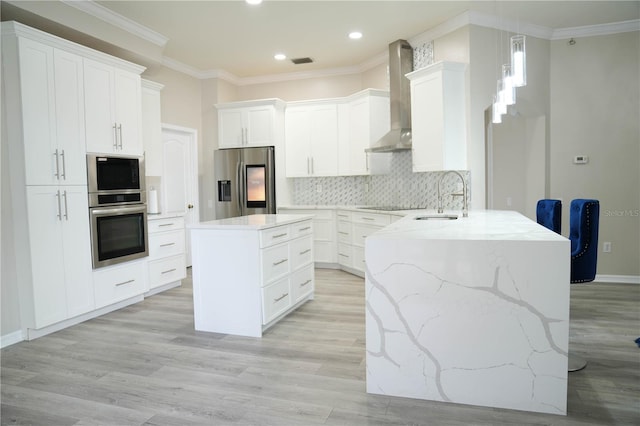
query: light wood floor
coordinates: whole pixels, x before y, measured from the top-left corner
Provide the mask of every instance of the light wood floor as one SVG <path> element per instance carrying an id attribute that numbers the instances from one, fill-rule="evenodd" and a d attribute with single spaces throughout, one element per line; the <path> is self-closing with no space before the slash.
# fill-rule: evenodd
<path id="1" fill-rule="evenodd" d="M 640 350 L 633 341 L 640 336 L 640 286 L 609 284 L 572 285 L 571 290 L 571 350 L 588 356 L 589 364 L 586 369 L 569 375 L 568 417 L 370 395 L 365 392 L 364 281 L 345 272 L 317 269 L 316 298 L 273 327 L 261 340 L 193 331 L 191 282 L 138 304 L 30 342 L 23 342 L 1 350 L 1 424 L 68 425 L 106 424 L 111 425 L 317 425 L 493 425 L 500 424 L 591 425 L 640 424 Z"/>

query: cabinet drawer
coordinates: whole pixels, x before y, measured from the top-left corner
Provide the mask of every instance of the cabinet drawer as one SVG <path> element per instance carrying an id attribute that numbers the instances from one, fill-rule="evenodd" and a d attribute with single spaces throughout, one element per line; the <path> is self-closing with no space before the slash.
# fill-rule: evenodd
<path id="1" fill-rule="evenodd" d="M 296 238 L 305 235 L 313 235 L 314 229 L 311 219 L 307 221 L 301 222 L 290 225 L 291 231 L 291 238 Z"/>
<path id="2" fill-rule="evenodd" d="M 351 221 L 352 219 L 352 213 L 353 212 L 349 211 L 338 210 L 336 214 L 337 220 L 339 221 L 343 220 L 347 221 Z"/>
<path id="3" fill-rule="evenodd" d="M 280 278 L 288 274 L 290 269 L 289 260 L 289 244 L 285 243 L 262 250 L 262 259 L 263 277 L 262 284 L 263 286 Z"/>
<path id="4" fill-rule="evenodd" d="M 305 265 L 313 262 L 313 243 L 312 236 L 307 236 L 291 241 L 290 244 L 290 248 L 291 270 L 295 270 Z"/>
<path id="5" fill-rule="evenodd" d="M 362 223 L 366 224 L 379 226 L 383 227 L 390 224 L 390 220 L 389 215 L 385 214 L 371 213 L 363 213 L 357 212 L 353 213 L 352 220 L 355 223 Z"/>
<path id="6" fill-rule="evenodd" d="M 314 270 L 313 265 L 309 265 L 309 266 L 293 273 L 291 277 L 291 289 L 293 296 L 293 305 L 314 291 Z"/>
<path id="7" fill-rule="evenodd" d="M 345 221 L 339 221 L 337 226 L 337 230 L 338 242 L 339 243 L 351 244 L 351 233 L 352 223 Z"/>
<path id="8" fill-rule="evenodd" d="M 363 247 L 353 247 L 353 261 L 352 268 L 364 272 L 365 268 L 365 264 L 364 249 Z"/>
<path id="9" fill-rule="evenodd" d="M 263 319 L 263 324 L 267 324 L 281 314 L 285 312 L 288 308 L 292 306 L 292 297 L 289 284 L 289 279 L 288 277 L 262 288 Z"/>
<path id="10" fill-rule="evenodd" d="M 149 274 L 149 288 L 151 289 L 165 284 L 183 279 L 186 277 L 186 263 L 184 253 L 179 255 L 163 259 L 149 262 L 148 266 Z"/>
<path id="11" fill-rule="evenodd" d="M 357 223 L 353 223 L 353 235 L 352 244 L 355 246 L 364 247 L 364 239 L 368 236 L 380 229 L 383 227 L 378 226 L 374 226 L 363 224 Z"/>
<path id="12" fill-rule="evenodd" d="M 146 269 L 147 261 L 128 264 L 93 271 L 93 278 L 95 295 L 96 309 L 142 294 L 145 290 Z"/>
<path id="13" fill-rule="evenodd" d="M 272 246 L 272 245 L 288 241 L 290 238 L 290 231 L 289 226 L 281 226 L 279 227 L 271 228 L 260 232 L 260 245 L 262 248 Z"/>
<path id="14" fill-rule="evenodd" d="M 353 248 L 351 245 L 338 243 L 338 263 L 343 266 L 352 267 L 353 263 L 353 254 L 352 256 Z"/>
<path id="15" fill-rule="evenodd" d="M 148 220 L 148 233 L 151 234 L 159 232 L 169 231 L 183 229 L 185 228 L 184 218 L 180 217 L 173 218 L 161 219 L 156 219 Z"/>
<path id="16" fill-rule="evenodd" d="M 185 252 L 185 234 L 184 230 L 177 230 L 179 231 L 166 232 L 149 235 L 149 259 L 153 260 L 176 255 L 181 254 Z"/>

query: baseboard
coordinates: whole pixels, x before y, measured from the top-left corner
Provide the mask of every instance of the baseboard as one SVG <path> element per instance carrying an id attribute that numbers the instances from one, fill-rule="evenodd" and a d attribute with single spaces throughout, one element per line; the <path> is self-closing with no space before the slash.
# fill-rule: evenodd
<path id="1" fill-rule="evenodd" d="M 602 275 L 598 274 L 595 278 L 594 282 L 609 283 L 614 283 L 635 284 L 640 284 L 640 276 L 634 275 Z"/>
<path id="2" fill-rule="evenodd" d="M 18 343 L 25 340 L 24 337 L 22 330 L 18 330 L 18 331 L 13 332 L 6 335 L 0 336 L 0 348 L 4 348 L 11 345 Z"/>

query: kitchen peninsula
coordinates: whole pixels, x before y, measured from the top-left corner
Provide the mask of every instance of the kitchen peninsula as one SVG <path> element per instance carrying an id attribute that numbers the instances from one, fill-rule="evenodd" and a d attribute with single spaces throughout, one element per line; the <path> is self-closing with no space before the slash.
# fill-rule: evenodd
<path id="1" fill-rule="evenodd" d="M 190 225 L 192 251 L 194 316 L 196 330 L 256 337 L 261 337 L 264 331 L 293 310 L 314 297 L 313 233 L 312 216 L 285 214 L 260 214 L 203 222 Z"/>
<path id="2" fill-rule="evenodd" d="M 468 218 L 443 219 L 443 215 L 411 214 L 368 237 L 365 242 L 366 274 L 366 345 L 367 393 L 558 414 L 566 414 L 569 310 L 570 241 L 513 211 L 471 211 Z"/>

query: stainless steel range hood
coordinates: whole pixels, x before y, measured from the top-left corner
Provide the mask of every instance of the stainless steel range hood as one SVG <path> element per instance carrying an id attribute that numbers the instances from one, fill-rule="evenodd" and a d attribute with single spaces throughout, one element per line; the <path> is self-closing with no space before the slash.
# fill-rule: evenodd
<path id="1" fill-rule="evenodd" d="M 403 40 L 397 40 L 389 45 L 389 66 L 390 88 L 390 131 L 385 135 L 370 148 L 364 150 L 367 152 L 393 152 L 411 149 L 412 136 L 411 135 L 411 113 L 410 82 L 404 75 L 413 71 L 413 49 L 407 41 Z"/>

